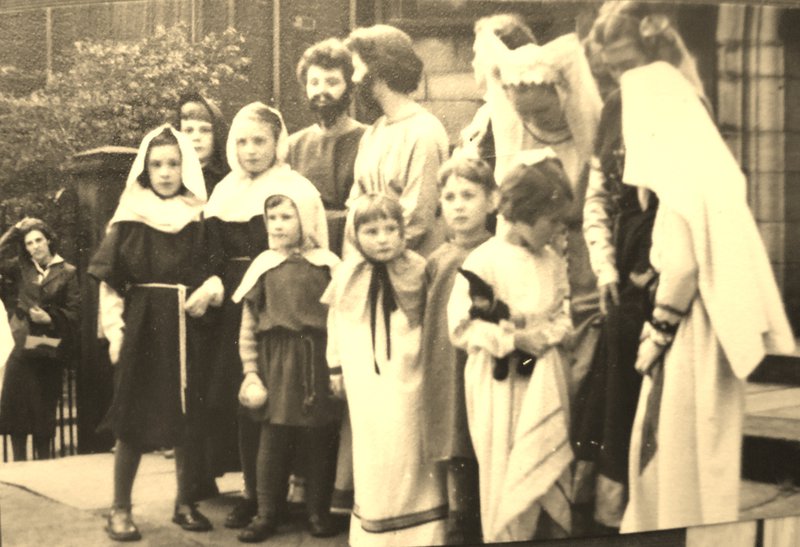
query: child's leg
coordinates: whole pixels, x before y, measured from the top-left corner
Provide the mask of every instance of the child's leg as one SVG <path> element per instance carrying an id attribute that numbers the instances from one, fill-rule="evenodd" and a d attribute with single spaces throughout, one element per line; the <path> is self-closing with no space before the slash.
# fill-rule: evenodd
<path id="1" fill-rule="evenodd" d="M 176 505 L 186 504 L 187 505 L 195 502 L 194 495 L 194 480 L 196 476 L 194 465 L 195 463 L 192 459 L 191 452 L 193 445 L 184 444 L 179 446 L 174 446 L 177 487 Z"/>
<path id="2" fill-rule="evenodd" d="M 306 505 L 310 517 L 318 517 L 327 518 L 329 513 L 331 498 L 336 471 L 336 455 L 338 448 L 337 423 L 318 427 L 302 428 L 300 434 L 299 453 L 304 453 L 306 465 L 307 491 Z"/>
<path id="3" fill-rule="evenodd" d="M 113 508 L 130 510 L 131 504 L 131 494 L 134 481 L 137 472 L 141 457 L 141 452 L 129 444 L 121 440 L 117 440 L 115 449 L 114 470 L 114 495 Z"/>
<path id="4" fill-rule="evenodd" d="M 291 426 L 274 425 L 264 421 L 262 425 L 258 451 L 257 482 L 258 516 L 273 523 L 277 520 L 285 500 L 287 486 L 295 443 L 295 428 Z"/>
<path id="5" fill-rule="evenodd" d="M 332 498 L 331 508 L 333 513 L 349 515 L 353 506 L 354 487 L 352 453 L 352 434 L 348 409 L 346 405 L 342 415 L 342 420 L 339 433 L 339 443 L 336 461 L 336 474 L 334 490 Z"/>
<path id="6" fill-rule="evenodd" d="M 184 442 L 174 447 L 175 462 L 176 466 L 177 494 L 173 522 L 181 526 L 184 530 L 202 532 L 211 530 L 213 526 L 206 516 L 198 511 L 195 504 L 196 500 L 194 479 L 196 478 L 196 460 L 191 459 L 198 455 L 192 451 L 197 444 L 189 443 L 188 435 Z"/>
<path id="7" fill-rule="evenodd" d="M 477 461 L 467 458 L 453 458 L 447 464 L 447 484 L 449 509 L 448 528 L 448 543 L 459 543 L 472 544 L 481 542 L 481 527 Z"/>
<path id="8" fill-rule="evenodd" d="M 241 462 L 245 490 L 244 493 L 244 498 L 256 500 L 256 489 L 257 473 L 256 469 L 259 450 L 259 438 L 261 434 L 261 424 L 253 421 L 244 416 L 239 416 L 238 423 L 240 463 Z"/>
<path id="9" fill-rule="evenodd" d="M 11 436 L 13 457 L 14 461 L 27 461 L 27 434 L 12 434 Z"/>

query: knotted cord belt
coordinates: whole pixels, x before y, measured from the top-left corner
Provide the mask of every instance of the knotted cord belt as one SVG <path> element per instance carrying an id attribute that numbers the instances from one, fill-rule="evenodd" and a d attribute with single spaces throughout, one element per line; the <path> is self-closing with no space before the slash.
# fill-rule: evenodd
<path id="1" fill-rule="evenodd" d="M 151 283 L 134 284 L 133 287 L 170 289 L 177 290 L 178 300 L 179 349 L 180 369 L 180 393 L 182 414 L 186 414 L 187 365 L 186 334 L 186 320 L 185 316 L 186 296 L 188 287 L 181 284 Z"/>

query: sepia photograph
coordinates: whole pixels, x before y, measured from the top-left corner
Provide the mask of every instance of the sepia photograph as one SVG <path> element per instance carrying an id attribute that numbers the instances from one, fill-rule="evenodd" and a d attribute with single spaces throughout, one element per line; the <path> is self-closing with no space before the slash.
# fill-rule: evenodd
<path id="1" fill-rule="evenodd" d="M 558 546 L 793 547 L 800 540 L 800 2 L 771 0 L 0 0 L 0 546 L 218 545 L 249 543 L 291 547 L 400 547 L 507 543 Z"/>

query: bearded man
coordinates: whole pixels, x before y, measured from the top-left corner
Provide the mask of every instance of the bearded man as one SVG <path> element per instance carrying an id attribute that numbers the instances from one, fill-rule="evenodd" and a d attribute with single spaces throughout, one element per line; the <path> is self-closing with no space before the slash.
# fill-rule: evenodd
<path id="1" fill-rule="evenodd" d="M 351 99 L 353 66 L 351 53 L 339 39 L 331 38 L 314 44 L 305 51 L 297 66 L 297 79 L 305 91 L 309 107 L 316 116 L 318 122 L 291 135 L 289 141 L 289 162 L 292 168 L 310 180 L 320 192 L 326 212 L 329 228 L 329 246 L 332 251 L 341 255 L 346 213 L 346 204 L 354 179 L 354 165 L 359 142 L 366 127 L 347 114 Z"/>

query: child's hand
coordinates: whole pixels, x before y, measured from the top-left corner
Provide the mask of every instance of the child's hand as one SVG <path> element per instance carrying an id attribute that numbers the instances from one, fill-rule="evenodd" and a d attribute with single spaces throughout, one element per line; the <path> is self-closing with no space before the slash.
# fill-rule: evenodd
<path id="1" fill-rule="evenodd" d="M 540 329 L 530 329 L 526 330 L 517 330 L 514 334 L 514 347 L 537 356 L 543 355 L 551 345 L 547 337 Z"/>
<path id="2" fill-rule="evenodd" d="M 116 365 L 119 360 L 123 336 L 119 336 L 115 336 L 109 339 L 109 349 L 108 347 L 109 358 L 112 365 Z"/>
<path id="3" fill-rule="evenodd" d="M 342 400 L 346 400 L 346 394 L 344 384 L 343 376 L 340 372 L 339 374 L 331 374 L 329 383 L 331 392 L 334 397 Z"/>
<path id="4" fill-rule="evenodd" d="M 201 286 L 192 293 L 187 300 L 185 306 L 186 313 L 191 317 L 196 318 L 202 317 L 205 314 L 211 299 L 209 294 Z"/>
<path id="5" fill-rule="evenodd" d="M 480 349 L 487 351 L 496 358 L 504 357 L 514 349 L 513 342 L 513 324 L 509 321 L 501 321 L 502 325 L 493 324 L 482 320 L 473 320 L 469 328 L 467 343 L 467 350 L 468 352 Z"/>
<path id="6" fill-rule="evenodd" d="M 268 393 L 266 388 L 261 380 L 261 378 L 256 372 L 248 372 L 242 381 L 242 385 L 239 389 L 239 402 L 244 406 L 248 408 L 258 408 L 266 402 Z M 248 389 L 253 386 L 263 393 L 254 400 L 253 391 Z"/>

